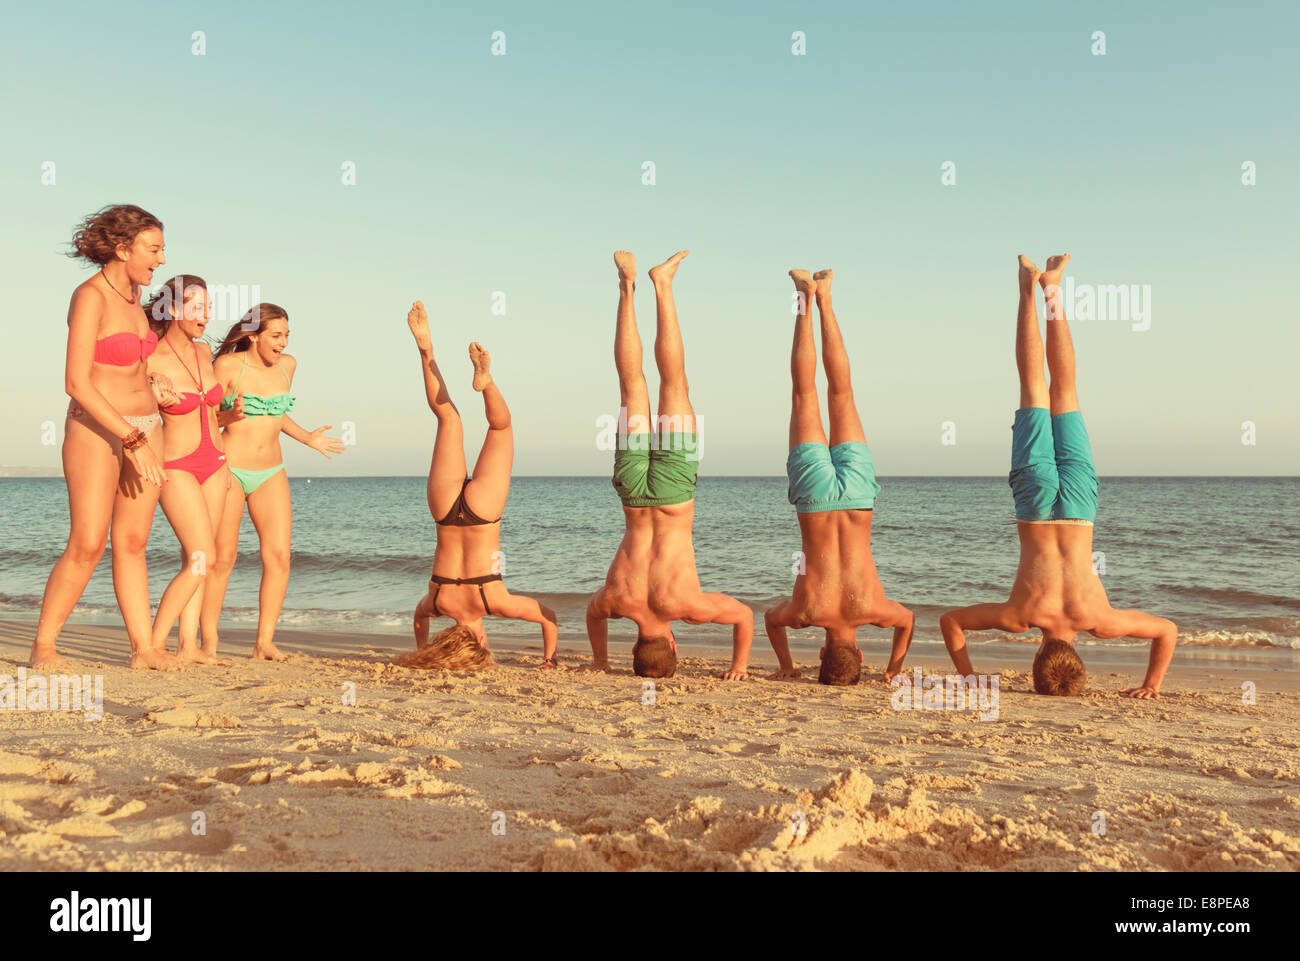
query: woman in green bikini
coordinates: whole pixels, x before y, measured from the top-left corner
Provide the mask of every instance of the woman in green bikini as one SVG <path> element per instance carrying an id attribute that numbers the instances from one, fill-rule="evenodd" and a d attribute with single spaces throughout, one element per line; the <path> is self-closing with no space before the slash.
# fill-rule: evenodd
<path id="1" fill-rule="evenodd" d="M 231 485 L 216 536 L 216 558 L 205 583 L 202 624 L 217 624 L 234 561 L 245 504 L 258 534 L 263 571 L 260 585 L 257 639 L 251 656 L 262 659 L 285 660 L 272 641 L 287 590 L 290 568 L 291 514 L 290 489 L 283 467 L 279 438 L 282 432 L 328 457 L 344 451 L 339 439 L 325 436 L 328 426 L 308 432 L 289 417 L 295 399 L 290 391 L 297 360 L 285 352 L 289 334 L 287 312 L 275 305 L 265 303 L 254 306 L 233 326 L 215 353 L 214 372 L 224 391 L 220 417 L 227 463 L 236 483 Z M 218 639 L 205 633 L 202 650 L 214 656 Z"/>

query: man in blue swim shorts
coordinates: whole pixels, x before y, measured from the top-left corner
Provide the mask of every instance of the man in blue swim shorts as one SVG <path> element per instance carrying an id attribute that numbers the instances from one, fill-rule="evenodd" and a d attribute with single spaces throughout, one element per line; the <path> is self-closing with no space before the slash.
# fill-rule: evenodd
<path id="1" fill-rule="evenodd" d="M 995 629 L 1019 634 L 1038 627 L 1043 639 L 1033 665 L 1034 690 L 1043 694 L 1076 695 L 1086 686 L 1086 671 L 1073 643 L 1078 632 L 1085 631 L 1098 638 L 1132 637 L 1152 640 L 1148 670 L 1142 684 L 1119 692 L 1136 698 L 1159 698 L 1159 688 L 1174 652 L 1178 632 L 1173 622 L 1141 611 L 1112 609 L 1092 562 L 1093 528 L 1098 502 L 1098 481 L 1089 440 L 1075 390 L 1075 357 L 1060 290 L 1060 277 L 1070 256 L 1052 256 L 1041 273 L 1025 256 L 1020 256 L 1016 351 L 1020 380 L 1020 403 L 1012 428 L 1011 484 L 1021 550 L 1019 569 L 1008 602 L 979 604 L 945 613 L 939 623 L 952 660 L 962 675 L 974 674 L 965 645 L 965 631 Z M 1044 345 L 1037 321 L 1035 287 L 1044 290 L 1047 319 L 1046 363 L 1052 380 L 1044 378 Z"/>
<path id="2" fill-rule="evenodd" d="M 856 685 L 861 674 L 861 652 L 856 643 L 856 627 L 867 625 L 893 628 L 893 654 L 886 670 L 886 681 L 899 671 L 914 625 L 913 613 L 885 596 L 871 555 L 870 534 L 875 499 L 880 489 L 854 397 L 848 357 L 831 304 L 832 271 L 824 269 L 811 278 L 807 270 L 791 270 L 799 301 L 791 360 L 793 389 L 787 467 L 790 500 L 798 513 L 802 542 L 803 571 L 797 574 L 792 598 L 765 612 L 766 630 L 781 665 L 774 678 L 799 677 L 789 652 L 787 630 L 818 626 L 826 631 L 819 674 L 821 684 Z M 830 440 L 823 431 L 815 379 L 817 356 L 810 315 L 813 298 L 820 314 L 824 365 L 828 381 Z"/>

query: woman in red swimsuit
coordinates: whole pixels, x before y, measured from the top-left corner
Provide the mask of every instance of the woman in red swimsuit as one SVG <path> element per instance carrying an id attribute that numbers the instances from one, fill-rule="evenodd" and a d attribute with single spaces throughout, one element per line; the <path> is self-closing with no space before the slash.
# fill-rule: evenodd
<path id="1" fill-rule="evenodd" d="M 154 646 L 165 648 L 169 633 L 180 616 L 180 638 L 177 655 L 182 663 L 220 664 L 213 651 L 201 649 L 198 642 L 204 580 L 215 557 L 215 536 L 231 480 L 215 415 L 224 393 L 213 370 L 211 348 L 201 340 L 211 317 L 211 303 L 204 279 L 193 275 L 180 275 L 169 280 L 144 307 L 150 326 L 159 338 L 159 345 L 148 364 L 149 372 L 174 389 L 160 406 L 165 425 L 164 466 L 168 480 L 161 494 L 160 503 L 182 547 L 181 568 L 164 592 L 155 617 L 152 638 Z M 216 624 L 204 625 L 203 638 L 216 640 Z"/>
<path id="2" fill-rule="evenodd" d="M 131 667 L 174 670 L 179 662 L 164 649 L 153 646 L 145 550 L 161 486 L 166 483 L 161 457 L 162 441 L 156 396 L 147 377 L 145 361 L 158 345 L 139 304 L 138 289 L 151 281 L 154 270 L 165 262 L 163 225 L 156 217 L 134 205 L 109 206 L 86 218 L 74 233 L 72 254 L 100 267 L 98 273 L 74 289 L 68 315 L 69 332 L 65 368 L 65 389 L 71 398 L 61 453 L 70 506 L 70 534 L 66 548 L 47 581 L 29 664 L 34 669 L 62 670 L 68 668 L 55 649 L 63 625 L 80 598 L 106 546 L 111 525 L 113 584 L 132 648 Z"/>

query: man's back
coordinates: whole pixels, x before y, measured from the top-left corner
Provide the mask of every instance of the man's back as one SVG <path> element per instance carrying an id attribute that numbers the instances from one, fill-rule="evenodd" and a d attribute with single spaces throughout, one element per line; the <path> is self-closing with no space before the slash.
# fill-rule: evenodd
<path id="1" fill-rule="evenodd" d="M 1021 549 L 1019 566 L 1007 607 L 1007 614 L 1015 622 L 1024 624 L 1023 631 L 1036 626 L 1052 637 L 1070 637 L 1080 631 L 1088 631 L 1097 627 L 1111 610 L 1105 591 L 1093 567 L 1092 548 L 1093 528 L 1091 524 L 1061 523 L 1022 523 L 1017 523 Z"/>
<path id="2" fill-rule="evenodd" d="M 872 556 L 870 538 L 872 510 L 832 510 L 798 515 L 801 533 L 804 570 L 796 579 L 791 602 L 791 613 L 804 624 L 823 627 L 860 626 L 874 620 L 885 597 Z"/>
<path id="3" fill-rule="evenodd" d="M 694 500 L 685 503 L 661 507 L 625 507 L 625 534 L 609 569 L 603 594 L 607 608 L 614 616 L 665 621 L 685 618 L 693 611 L 701 595 L 692 541 Z"/>

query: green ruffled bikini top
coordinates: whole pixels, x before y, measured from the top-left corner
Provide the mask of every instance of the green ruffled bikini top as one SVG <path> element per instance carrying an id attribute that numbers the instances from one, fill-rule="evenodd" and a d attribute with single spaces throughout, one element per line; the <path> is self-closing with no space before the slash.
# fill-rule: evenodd
<path id="1" fill-rule="evenodd" d="M 294 396 L 287 392 L 278 395 L 264 396 L 247 393 L 243 395 L 245 416 L 280 416 L 292 410 L 295 400 Z M 233 410 L 239 390 L 239 384 L 247 364 L 247 351 L 245 351 L 242 366 L 231 393 L 224 394 L 219 409 L 226 410 Z M 285 378 L 287 387 L 291 386 L 288 375 L 277 362 L 277 366 Z"/>

